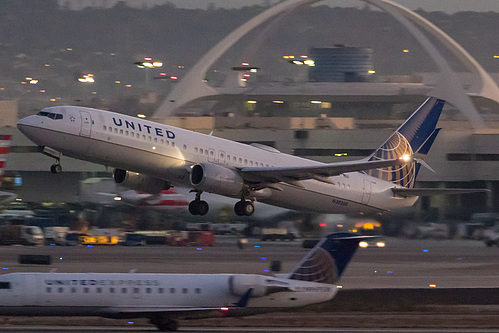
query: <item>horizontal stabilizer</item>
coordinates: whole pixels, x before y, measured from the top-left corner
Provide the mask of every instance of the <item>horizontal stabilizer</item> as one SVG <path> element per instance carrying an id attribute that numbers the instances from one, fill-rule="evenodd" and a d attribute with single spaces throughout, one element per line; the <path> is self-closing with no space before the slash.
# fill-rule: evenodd
<path id="1" fill-rule="evenodd" d="M 393 193 L 399 196 L 405 197 L 424 196 L 444 195 L 463 194 L 475 193 L 490 192 L 490 190 L 486 189 L 476 189 L 454 188 L 392 188 Z"/>

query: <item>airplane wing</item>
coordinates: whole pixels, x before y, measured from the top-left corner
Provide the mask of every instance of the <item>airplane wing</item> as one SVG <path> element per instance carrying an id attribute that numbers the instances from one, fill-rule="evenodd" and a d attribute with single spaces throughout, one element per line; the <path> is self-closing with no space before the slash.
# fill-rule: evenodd
<path id="1" fill-rule="evenodd" d="M 313 179 L 328 183 L 333 183 L 326 177 L 336 176 L 345 173 L 394 166 L 403 163 L 398 159 L 390 159 L 388 160 L 377 160 L 375 161 L 361 160 L 335 163 L 319 165 L 299 167 L 276 167 L 264 168 L 246 167 L 241 169 L 244 179 L 250 182 L 261 183 L 271 183 L 286 182 Z"/>
<path id="2" fill-rule="evenodd" d="M 404 197 L 425 196 L 443 195 L 458 194 L 478 193 L 487 192 L 492 192 L 487 189 L 476 189 L 454 188 L 392 188 L 393 193 L 400 196 Z"/>

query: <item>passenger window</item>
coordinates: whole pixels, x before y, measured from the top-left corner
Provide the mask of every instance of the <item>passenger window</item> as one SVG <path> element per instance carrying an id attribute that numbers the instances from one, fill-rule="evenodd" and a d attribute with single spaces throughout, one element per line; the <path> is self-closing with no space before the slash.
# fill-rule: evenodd
<path id="1" fill-rule="evenodd" d="M 149 294 L 151 293 L 151 288 L 146 288 L 146 293 Z"/>
<path id="2" fill-rule="evenodd" d="M 159 294 L 163 294 L 164 293 L 164 289 L 162 288 L 158 288 L 158 290 Z"/>
<path id="3" fill-rule="evenodd" d="M 47 287 L 46 290 L 47 293 L 51 293 L 51 291 L 52 291 L 50 287 Z"/>
<path id="4" fill-rule="evenodd" d="M 58 288 L 58 293 L 63 293 L 63 288 L 61 287 Z"/>
<path id="5" fill-rule="evenodd" d="M 112 127 L 109 127 L 109 132 L 112 132 Z"/>
<path id="6" fill-rule="evenodd" d="M 165 141 L 166 146 L 169 146 L 169 141 Z"/>
<path id="7" fill-rule="evenodd" d="M 157 143 L 158 142 L 157 138 L 154 138 L 154 142 Z"/>
<path id="8" fill-rule="evenodd" d="M 175 288 L 170 288 L 170 292 L 171 294 L 175 294 L 176 291 Z"/>
<path id="9" fill-rule="evenodd" d="M 161 144 L 164 144 L 164 140 L 162 138 L 161 140 Z"/>
<path id="10" fill-rule="evenodd" d="M 74 287 L 71 288 L 71 293 L 76 293 L 76 288 Z"/>
<path id="11" fill-rule="evenodd" d="M 196 146 L 194 149 L 195 154 L 196 153 L 198 153 L 198 149 Z"/>
<path id="12" fill-rule="evenodd" d="M 120 134 L 123 135 L 124 132 L 121 128 L 120 130 Z"/>
<path id="13" fill-rule="evenodd" d="M 175 142 L 172 142 L 171 146 L 174 147 L 175 147 Z"/>
<path id="14" fill-rule="evenodd" d="M 188 289 L 186 288 L 182 288 L 182 292 L 183 294 L 187 294 L 188 293 Z"/>
<path id="15" fill-rule="evenodd" d="M 137 294 L 140 293 L 140 288 L 134 288 L 133 291 L 133 293 Z"/>
<path id="16" fill-rule="evenodd" d="M 238 160 L 241 165 L 242 163 L 242 158 L 238 158 L 240 159 Z"/>
<path id="17" fill-rule="evenodd" d="M 195 288 L 195 293 L 197 294 L 201 294 L 201 288 Z"/>
<path id="18" fill-rule="evenodd" d="M 122 288 L 121 291 L 124 295 L 125 294 L 127 293 L 127 288 Z"/>
<path id="19" fill-rule="evenodd" d="M 104 124 L 103 129 L 105 132 L 107 129 L 107 128 Z"/>
<path id="20" fill-rule="evenodd" d="M 187 150 L 187 146 L 185 145 L 183 145 L 183 149 L 186 150 Z"/>
<path id="21" fill-rule="evenodd" d="M 113 287 L 109 288 L 109 292 L 112 293 L 116 292 L 115 291 L 115 288 L 111 288 Z"/>
<path id="22" fill-rule="evenodd" d="M 137 133 L 136 136 L 137 139 L 140 139 L 140 134 Z"/>
<path id="23" fill-rule="evenodd" d="M 87 287 L 86 286 L 83 290 L 84 293 L 89 293 L 89 288 Z"/>
<path id="24" fill-rule="evenodd" d="M 250 166 L 253 166 L 253 161 L 250 161 Z"/>
<path id="25" fill-rule="evenodd" d="M 152 139 L 151 136 L 148 136 L 148 141 L 150 141 L 151 143 Z"/>
<path id="26" fill-rule="evenodd" d="M 117 132 L 118 134 L 118 129 L 117 128 L 114 129 L 116 134 Z"/>
<path id="27" fill-rule="evenodd" d="M 102 288 L 100 287 L 99 286 L 96 290 L 97 293 L 102 293 Z"/>

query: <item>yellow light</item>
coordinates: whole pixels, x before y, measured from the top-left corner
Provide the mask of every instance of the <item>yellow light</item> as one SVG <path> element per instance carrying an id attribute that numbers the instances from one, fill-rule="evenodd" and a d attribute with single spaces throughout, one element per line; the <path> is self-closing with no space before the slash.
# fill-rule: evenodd
<path id="1" fill-rule="evenodd" d="M 145 118 L 147 117 L 143 114 L 138 114 L 137 117 L 141 118 Z"/>
<path id="2" fill-rule="evenodd" d="M 278 104 L 282 104 L 285 102 L 281 100 L 274 100 L 273 103 Z"/>
<path id="3" fill-rule="evenodd" d="M 257 101 L 251 100 L 247 101 L 248 104 L 257 104 Z"/>
<path id="4" fill-rule="evenodd" d="M 115 81 L 116 84 L 120 84 L 122 82 L 118 80 Z"/>
<path id="5" fill-rule="evenodd" d="M 258 69 L 254 68 L 253 68 L 249 71 L 252 73 L 257 73 Z"/>
<path id="6" fill-rule="evenodd" d="M 376 243 L 377 247 L 381 247 L 382 248 L 386 246 L 387 245 L 383 242 L 381 241 Z"/>
<path id="7" fill-rule="evenodd" d="M 91 93 L 95 95 L 98 93 L 94 91 Z"/>
<path id="8" fill-rule="evenodd" d="M 16 198 L 16 201 L 20 201 L 19 202 L 23 200 L 20 198 Z"/>
<path id="9" fill-rule="evenodd" d="M 306 60 L 305 59 L 304 64 L 312 67 L 315 66 L 315 61 L 311 60 Z"/>
<path id="10" fill-rule="evenodd" d="M 311 101 L 312 104 L 320 104 L 323 102 L 319 101 Z"/>
<path id="11" fill-rule="evenodd" d="M 162 67 L 163 65 L 163 63 L 161 62 L 154 62 L 153 65 L 155 67 Z"/>
<path id="12" fill-rule="evenodd" d="M 153 64 L 148 62 L 146 62 L 142 63 L 143 66 L 149 68 L 153 68 L 154 66 Z"/>
<path id="13" fill-rule="evenodd" d="M 496 59 L 499 59 L 499 55 L 494 55 L 495 60 Z"/>
<path id="14" fill-rule="evenodd" d="M 121 201 L 123 199 L 119 196 L 117 196 L 113 198 L 115 199 L 113 200 L 117 201 Z"/>
<path id="15" fill-rule="evenodd" d="M 343 225 L 341 224 L 337 224 L 338 229 L 339 228 L 343 228 Z"/>
<path id="16" fill-rule="evenodd" d="M 50 67 L 50 65 L 48 64 L 43 65 L 46 67 Z"/>
<path id="17" fill-rule="evenodd" d="M 404 160 L 402 161 L 409 162 L 411 160 L 411 156 L 407 154 L 404 155 L 399 158 L 399 160 Z"/>
<path id="18" fill-rule="evenodd" d="M 74 49 L 70 48 L 67 48 L 67 51 L 72 51 Z"/>
<path id="19" fill-rule="evenodd" d="M 429 287 L 432 288 L 436 288 L 436 284 L 430 284 Z"/>
<path id="20" fill-rule="evenodd" d="M 405 53 L 409 53 L 409 50 L 408 49 L 404 49 L 403 52 Z"/>
<path id="21" fill-rule="evenodd" d="M 156 150 L 156 147 L 154 146 L 151 148 L 154 150 Z"/>
<path id="22" fill-rule="evenodd" d="M 55 102 L 57 100 L 53 98 L 49 100 L 52 102 Z"/>
<path id="23" fill-rule="evenodd" d="M 337 284 L 337 289 L 342 289 L 343 287 L 344 286 L 338 285 Z"/>
<path id="24" fill-rule="evenodd" d="M 127 84 L 126 87 L 129 88 L 132 86 L 131 84 Z"/>
<path id="25" fill-rule="evenodd" d="M 368 74 L 375 74 L 376 73 L 375 70 L 370 70 L 369 69 Z"/>
<path id="26" fill-rule="evenodd" d="M 293 63 L 294 64 L 299 65 L 303 65 L 304 63 L 303 62 L 298 60 L 294 60 Z"/>
<path id="27" fill-rule="evenodd" d="M 368 247 L 368 243 L 364 241 L 363 241 L 359 243 L 359 247 L 363 248 L 367 248 Z"/>

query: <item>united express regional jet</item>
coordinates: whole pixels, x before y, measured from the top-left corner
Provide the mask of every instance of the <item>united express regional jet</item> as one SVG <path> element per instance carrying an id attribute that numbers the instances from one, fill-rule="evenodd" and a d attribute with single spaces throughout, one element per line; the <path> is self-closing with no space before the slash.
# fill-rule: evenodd
<path id="1" fill-rule="evenodd" d="M 241 199 L 235 205 L 234 210 L 238 216 L 251 216 L 254 211 L 254 200 L 285 208 L 322 213 L 379 213 L 401 207 L 412 206 L 420 195 L 439 193 L 443 190 L 413 188 L 420 166 L 426 163 L 414 157 L 427 154 L 439 131 L 436 126 L 445 101 L 431 97 L 378 149 L 369 157 L 361 160 L 327 164 L 282 153 L 271 147 L 256 144 L 248 145 L 112 112 L 76 106 L 60 106 L 47 108 L 37 114 L 21 119 L 18 123 L 19 130 L 40 147 L 42 152 L 57 160 L 50 170 L 55 173 L 61 172 L 60 158 L 62 154 L 71 157 L 114 167 L 114 179 L 128 188 L 154 194 L 175 185 L 192 188 L 196 194 L 195 198 L 189 205 L 189 211 L 195 215 L 205 215 L 209 209 L 208 203 L 200 199 L 203 191 Z M 464 193 L 453 188 L 453 193 Z"/>
<path id="2" fill-rule="evenodd" d="M 242 316 L 281 310 L 329 301 L 337 294 L 337 282 L 356 250 L 359 242 L 370 237 L 343 233 L 329 235 L 321 240 L 290 273 L 277 276 L 269 276 L 249 274 L 151 274 L 129 273 L 15 273 L 0 275 L 0 316 L 99 316 L 113 318 L 147 318 L 162 331 L 177 331 L 177 320 L 229 316 Z"/>

